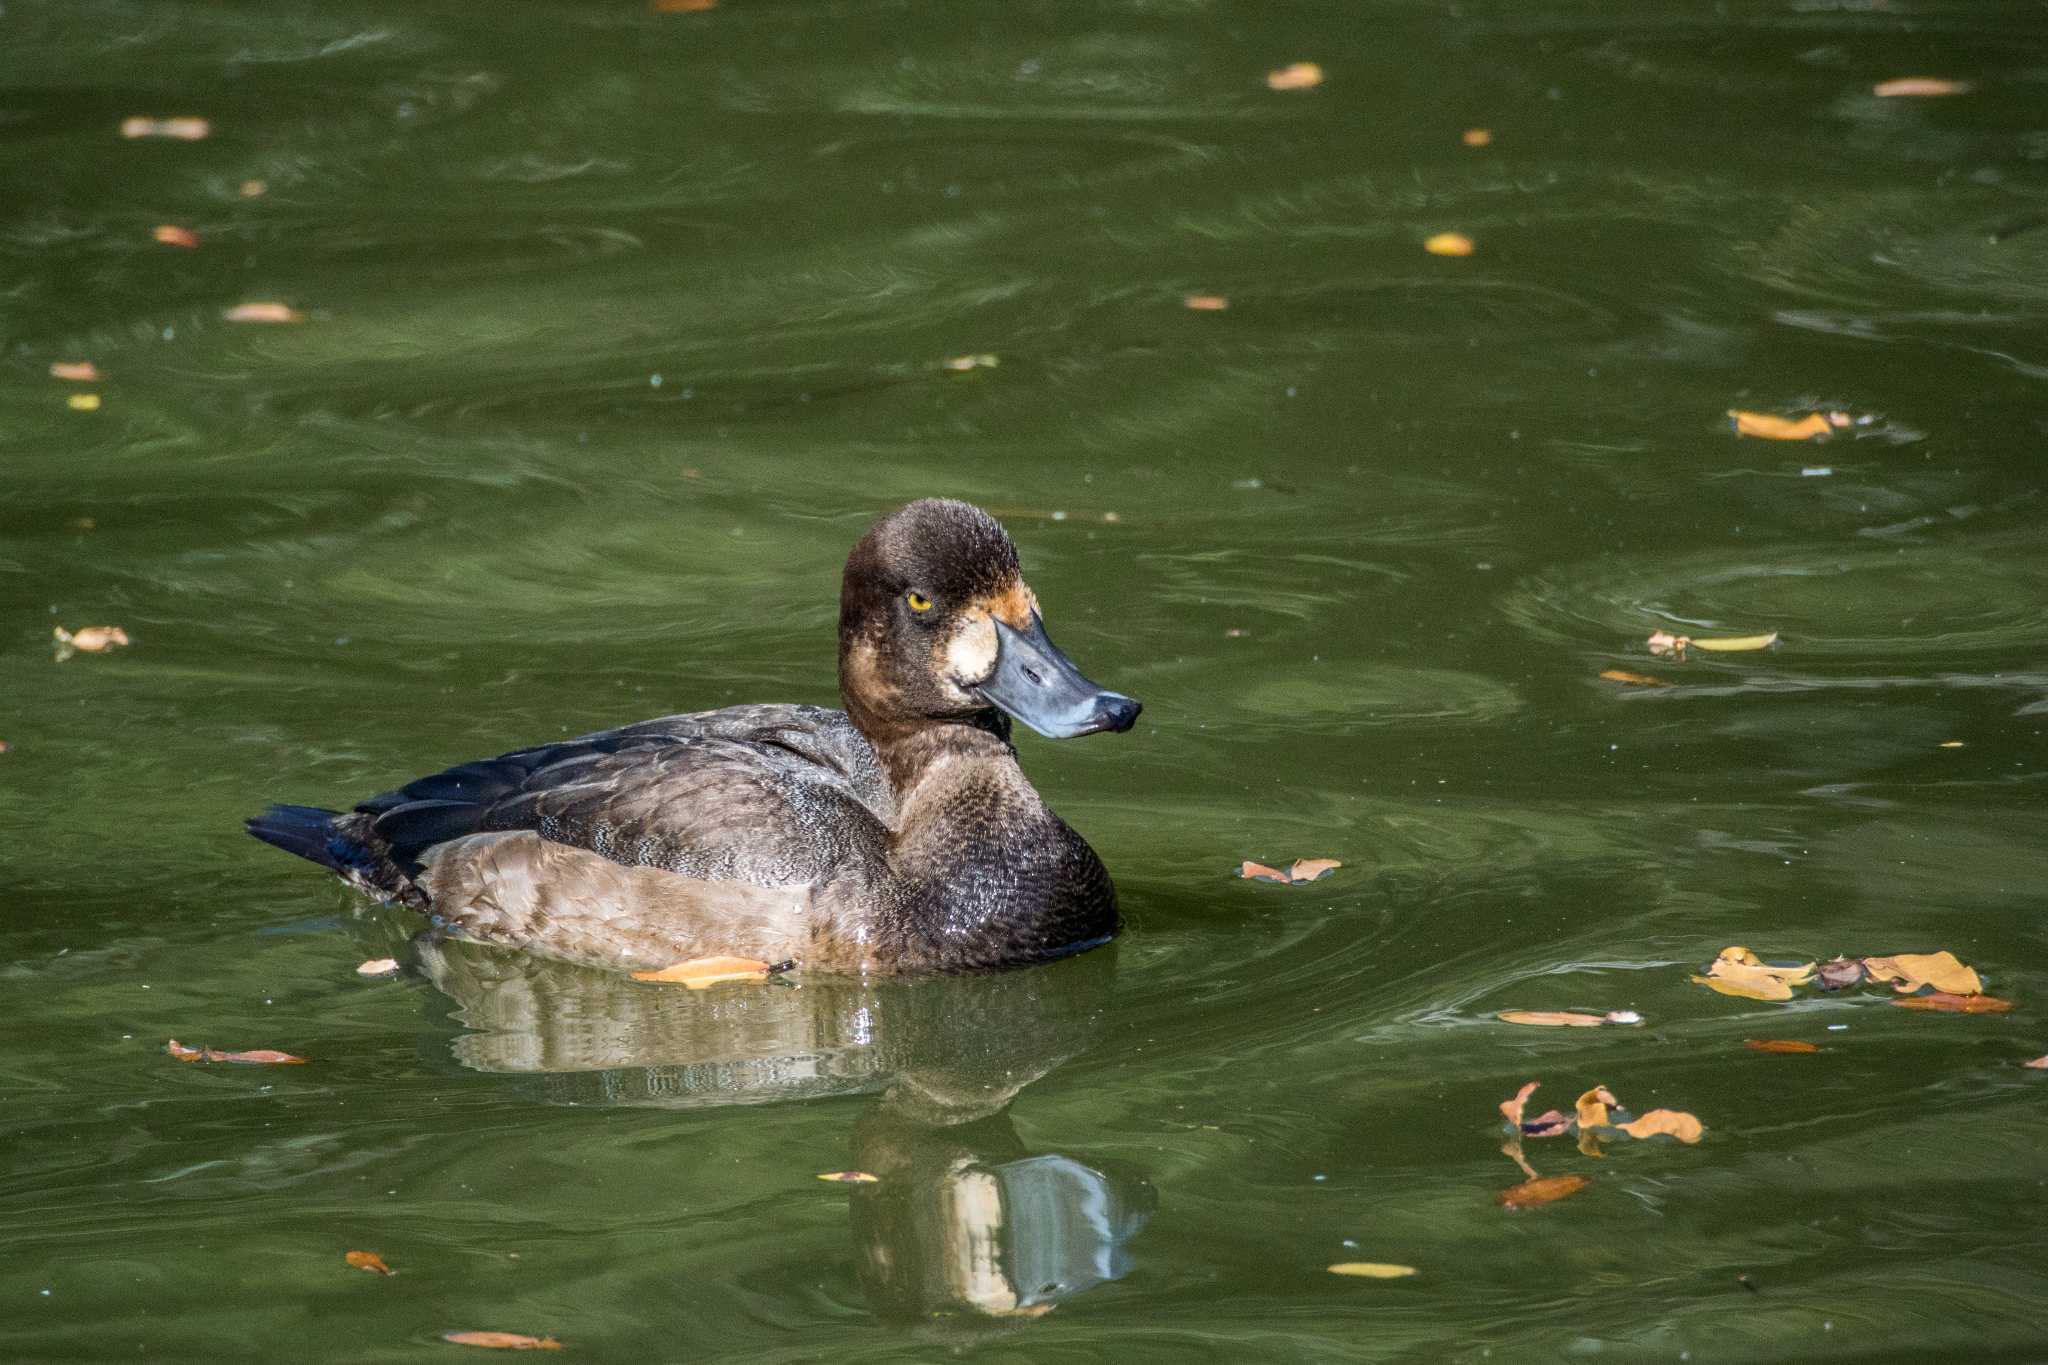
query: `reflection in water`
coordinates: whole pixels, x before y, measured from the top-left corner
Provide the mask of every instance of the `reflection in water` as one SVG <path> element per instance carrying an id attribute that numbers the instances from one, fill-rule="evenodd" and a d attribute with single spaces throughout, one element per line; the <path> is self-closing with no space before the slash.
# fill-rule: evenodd
<path id="1" fill-rule="evenodd" d="M 855 1167 L 881 1179 L 852 1189 L 851 1216 L 862 1281 L 877 1312 L 913 1320 L 954 1312 L 997 1317 L 1034 1316 L 1130 1268 L 1125 1243 L 1145 1225 L 1156 1197 L 1143 1177 L 1106 1173 L 1062 1154 L 1028 1152 L 1004 1110 L 1018 1091 L 1093 1044 L 1115 979 L 1114 951 L 997 975 L 900 981 L 816 980 L 693 991 L 427 935 L 415 939 L 418 968 L 453 1001 L 471 1032 L 454 1040 L 456 1060 L 477 1071 L 544 1075 L 550 1097 L 562 1102 L 686 1108 L 879 1091 L 880 1098 L 855 1126 Z"/>

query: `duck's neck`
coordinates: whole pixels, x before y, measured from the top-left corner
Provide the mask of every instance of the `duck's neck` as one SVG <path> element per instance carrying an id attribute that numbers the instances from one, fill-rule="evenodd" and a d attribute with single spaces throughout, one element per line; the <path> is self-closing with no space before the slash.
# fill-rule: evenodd
<path id="1" fill-rule="evenodd" d="M 924 806 L 926 821 L 936 813 L 929 805 L 974 770 L 983 769 L 1006 778 L 1013 774 L 1021 779 L 1007 717 L 993 710 L 955 721 L 896 726 L 882 725 L 862 726 L 887 773 L 898 816 L 898 828 L 913 828 L 912 811 Z"/>

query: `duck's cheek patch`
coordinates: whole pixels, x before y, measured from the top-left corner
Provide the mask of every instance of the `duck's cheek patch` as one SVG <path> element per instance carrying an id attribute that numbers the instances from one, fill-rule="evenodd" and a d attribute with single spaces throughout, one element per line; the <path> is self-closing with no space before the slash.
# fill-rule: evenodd
<path id="1" fill-rule="evenodd" d="M 964 689 L 986 680 L 995 670 L 999 647 L 994 621 L 986 614 L 976 612 L 963 615 L 958 626 L 943 646 L 941 680 L 964 701 L 969 700 Z"/>
<path id="2" fill-rule="evenodd" d="M 1035 594 L 1022 579 L 1018 577 L 1003 592 L 982 600 L 988 613 L 1017 630 L 1024 631 L 1030 628 L 1032 616 L 1038 606 Z"/>

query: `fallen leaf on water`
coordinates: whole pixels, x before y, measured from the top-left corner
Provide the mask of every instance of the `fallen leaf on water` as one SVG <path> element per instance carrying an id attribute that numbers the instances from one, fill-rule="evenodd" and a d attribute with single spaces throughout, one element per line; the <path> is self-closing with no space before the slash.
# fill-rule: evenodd
<path id="1" fill-rule="evenodd" d="M 86 392 L 69 394 L 66 399 L 67 407 L 77 411 L 97 411 L 100 407 L 102 402 L 100 394 Z"/>
<path id="2" fill-rule="evenodd" d="M 189 249 L 196 249 L 200 244 L 200 239 L 197 234 L 186 228 L 174 225 L 159 225 L 153 229 L 152 238 L 159 243 Z"/>
<path id="3" fill-rule="evenodd" d="M 999 356 L 989 353 L 978 353 L 951 357 L 941 362 L 941 368 L 954 372 L 966 372 L 982 368 L 997 368 L 1000 364 Z"/>
<path id="4" fill-rule="evenodd" d="M 1689 643 L 1691 647 L 1712 652 L 1750 652 L 1766 649 L 1778 642 L 1779 636 L 1776 631 L 1763 634 L 1734 637 L 1691 637 Z"/>
<path id="5" fill-rule="evenodd" d="M 240 1051 L 223 1051 L 204 1046 L 191 1048 L 171 1038 L 166 1045 L 166 1053 L 179 1061 L 212 1063 L 219 1062 L 254 1064 L 297 1065 L 307 1064 L 306 1059 L 277 1050 L 259 1049 Z"/>
<path id="6" fill-rule="evenodd" d="M 1891 1000 L 1893 1005 L 1911 1009 L 1974 1013 L 1997 1013 L 2006 1012 L 2014 1008 L 2012 1001 L 1975 993 L 1968 995 L 1936 992 L 1927 995 L 1901 997 Z"/>
<path id="7" fill-rule="evenodd" d="M 2048 1070 L 2048 1054 L 2020 1064 L 2024 1067 L 2032 1069 L 2041 1069 Z"/>
<path id="8" fill-rule="evenodd" d="M 1748 1049 L 1770 1053 L 1818 1053 L 1821 1049 L 1815 1044 L 1803 1041 L 1778 1039 L 1746 1039 L 1743 1044 Z"/>
<path id="9" fill-rule="evenodd" d="M 1695 975 L 1690 979 L 1697 984 L 1704 984 L 1721 993 L 1740 997 L 1767 1000 L 1784 1000 L 1792 998 L 1792 986 L 1806 983 L 1814 975 L 1814 964 L 1810 963 L 1795 967 L 1777 967 L 1762 963 L 1749 949 L 1732 945 L 1720 953 L 1704 975 Z"/>
<path id="10" fill-rule="evenodd" d="M 652 9 L 658 13 L 691 13 L 707 11 L 716 7 L 717 0 L 652 0 Z"/>
<path id="11" fill-rule="evenodd" d="M 1957 749 L 1965 747 L 1965 742 L 1957 740 L 1946 741 L 1940 742 L 1938 746 L 1945 749 Z"/>
<path id="12" fill-rule="evenodd" d="M 1322 68 L 1314 62 L 1296 62 L 1267 73 L 1266 82 L 1270 89 L 1277 91 L 1296 91 L 1312 88 L 1322 83 L 1324 76 Z"/>
<path id="13" fill-rule="evenodd" d="M 649 982 L 680 983 L 691 989 L 702 989 L 719 982 L 734 980 L 765 981 L 770 973 L 772 964 L 756 959 L 727 956 L 717 956 L 684 961 L 659 970 L 631 972 L 632 979 Z"/>
<path id="14" fill-rule="evenodd" d="M 350 1250 L 345 1253 L 345 1263 L 350 1267 L 373 1272 L 385 1276 L 396 1274 L 377 1253 L 359 1250 Z"/>
<path id="15" fill-rule="evenodd" d="M 1780 441 L 1807 441 L 1829 437 L 1843 424 L 1833 421 L 1830 414 L 1812 412 L 1803 417 L 1794 419 L 1766 413 L 1729 409 L 1727 414 L 1737 435 Z"/>
<path id="16" fill-rule="evenodd" d="M 305 315 L 300 311 L 280 302 L 268 301 L 256 301 L 239 304 L 225 311 L 222 317 L 229 322 L 248 323 L 296 323 L 304 321 Z"/>
<path id="17" fill-rule="evenodd" d="M 1424 250 L 1431 254 L 1447 257 L 1468 257 L 1476 251 L 1476 245 L 1471 237 L 1456 232 L 1444 232 L 1433 235 L 1424 241 Z"/>
<path id="18" fill-rule="evenodd" d="M 364 961 L 355 968 L 357 974 L 365 976 L 380 976 L 393 974 L 399 971 L 399 964 L 395 959 L 383 958 Z"/>
<path id="19" fill-rule="evenodd" d="M 1619 1106 L 1619 1101 L 1605 1086 L 1598 1086 L 1583 1093 L 1576 1102 L 1576 1119 L 1582 1129 L 1609 1126 L 1609 1106 Z"/>
<path id="20" fill-rule="evenodd" d="M 1416 1275 L 1416 1267 L 1398 1264 L 1363 1262 L 1345 1262 L 1328 1265 L 1327 1272 L 1333 1274 L 1368 1278 L 1385 1279 L 1399 1278 Z"/>
<path id="21" fill-rule="evenodd" d="M 119 129 L 123 138 L 162 138 L 191 141 L 202 140 L 210 134 L 210 124 L 206 119 L 194 117 L 179 117 L 160 119 L 136 116 L 124 119 Z"/>
<path id="22" fill-rule="evenodd" d="M 1240 878 L 1282 883 L 1296 884 L 1314 881 L 1343 864 L 1333 859 L 1297 859 L 1284 870 L 1247 860 L 1242 863 L 1238 872 Z"/>
<path id="23" fill-rule="evenodd" d="M 1651 675 L 1641 674 L 1619 669 L 1605 669 L 1598 676 L 1603 679 L 1637 686 L 1654 687 L 1670 687 L 1675 685 L 1668 681 Z"/>
<path id="24" fill-rule="evenodd" d="M 1873 87 L 1873 94 L 1879 97 L 1938 97 L 1967 93 L 1973 88 L 1970 82 L 1942 78 L 1926 77 L 1906 77 L 1883 81 Z"/>
<path id="25" fill-rule="evenodd" d="M 1574 1123 L 1572 1117 L 1554 1109 L 1548 1111 L 1534 1119 L 1521 1122 L 1520 1127 L 1523 1136 L 1534 1138 L 1544 1138 L 1558 1136 L 1570 1131 Z"/>
<path id="26" fill-rule="evenodd" d="M 1496 1202 L 1507 1208 L 1520 1209 L 1557 1201 L 1577 1192 L 1591 1183 L 1590 1178 L 1578 1174 L 1536 1178 L 1499 1192 L 1496 1196 Z"/>
<path id="27" fill-rule="evenodd" d="M 87 626 L 74 633 L 60 626 L 53 629 L 53 637 L 58 649 L 58 660 L 66 659 L 73 652 L 99 653 L 130 645 L 131 641 L 123 629 L 117 626 Z"/>
<path id="28" fill-rule="evenodd" d="M 101 377 L 95 365 L 89 361 L 80 361 L 68 362 L 61 361 L 50 363 L 49 372 L 53 378 L 72 381 L 97 382 Z"/>
<path id="29" fill-rule="evenodd" d="M 1523 1085 L 1514 1097 L 1499 1103 L 1499 1110 L 1507 1121 L 1518 1129 L 1522 1126 L 1524 1109 L 1529 1097 L 1541 1086 L 1539 1081 L 1531 1081 Z"/>
<path id="30" fill-rule="evenodd" d="M 1653 656 L 1662 657 L 1675 657 L 1682 661 L 1685 649 L 1691 644 L 1690 637 L 1679 635 L 1660 629 L 1654 632 L 1648 637 L 1647 646 Z"/>
<path id="31" fill-rule="evenodd" d="M 878 1183 L 880 1178 L 872 1173 L 854 1170 L 821 1173 L 816 1176 L 819 1181 L 842 1183 Z"/>
<path id="32" fill-rule="evenodd" d="M 1489 129 L 1476 127 L 1467 129 L 1461 134 L 1461 141 L 1465 146 L 1474 148 L 1487 146 L 1492 142 L 1493 136 Z"/>
<path id="33" fill-rule="evenodd" d="M 1572 1009 L 1504 1009 L 1492 1016 L 1504 1023 L 1533 1023 L 1538 1027 L 1566 1027 L 1570 1029 L 1588 1029 L 1604 1023 L 1642 1023 L 1642 1016 L 1631 1009 L 1615 1009 L 1603 1015 L 1588 1015 Z"/>
<path id="34" fill-rule="evenodd" d="M 1873 980 L 1892 983 L 1899 993 L 1913 993 L 1930 984 L 1936 992 L 1960 995 L 1975 995 L 1982 992 L 1982 982 L 1975 971 L 1946 950 L 1931 954 L 1904 954 L 1892 956 L 1871 956 L 1863 959 L 1863 965 Z"/>
<path id="35" fill-rule="evenodd" d="M 1687 1144 L 1699 1142 L 1704 1130 L 1700 1121 L 1692 1114 L 1664 1109 L 1655 1109 L 1632 1121 L 1615 1125 L 1620 1131 L 1628 1133 L 1632 1138 L 1643 1139 L 1660 1135 L 1670 1135 Z"/>
<path id="36" fill-rule="evenodd" d="M 562 1350 L 562 1343 L 551 1337 L 537 1338 L 521 1334 L 496 1331 L 458 1331 L 443 1333 L 443 1339 L 454 1344 L 497 1349 L 531 1350 Z"/>
<path id="37" fill-rule="evenodd" d="M 248 198 L 260 197 L 267 192 L 267 184 L 263 179 L 245 179 L 238 187 L 238 192 L 241 197 Z"/>
<path id="38" fill-rule="evenodd" d="M 1229 301 L 1225 296 L 1197 294 L 1186 296 L 1183 300 L 1184 308 L 1196 311 L 1223 311 L 1228 309 Z"/>
<path id="39" fill-rule="evenodd" d="M 1816 982 L 1823 990 L 1835 991 L 1859 984 L 1864 979 L 1865 971 L 1863 960 L 1844 957 L 1838 957 L 1816 967 Z"/>

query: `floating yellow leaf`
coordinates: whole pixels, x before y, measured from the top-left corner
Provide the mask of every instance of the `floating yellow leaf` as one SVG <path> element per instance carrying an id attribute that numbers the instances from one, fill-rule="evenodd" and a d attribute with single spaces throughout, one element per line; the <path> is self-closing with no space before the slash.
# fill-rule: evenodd
<path id="1" fill-rule="evenodd" d="M 1576 1119 L 1582 1129 L 1609 1126 L 1609 1106 L 1619 1106 L 1619 1100 L 1602 1085 L 1582 1093 L 1576 1103 Z"/>
<path id="2" fill-rule="evenodd" d="M 1590 1178 L 1578 1174 L 1535 1178 L 1504 1190 L 1496 1195 L 1496 1202 L 1507 1208 L 1518 1209 L 1554 1202 L 1577 1192 L 1591 1183 Z"/>
<path id="3" fill-rule="evenodd" d="M 1951 1012 L 1980 1013 L 2003 1013 L 2015 1008 L 2010 1001 L 1982 994 L 1957 994 L 1937 992 L 1926 995 L 1900 997 L 1892 1000 L 1893 1005 L 1912 1009 Z"/>
<path id="4" fill-rule="evenodd" d="M 1424 250 L 1431 254 L 1447 257 L 1468 257 L 1475 253 L 1476 245 L 1470 236 L 1455 232 L 1444 232 L 1433 235 L 1424 241 Z"/>
<path id="5" fill-rule="evenodd" d="M 1619 669 L 1602 670 L 1598 676 L 1602 679 L 1631 685 L 1660 688 L 1673 686 L 1672 682 L 1650 675 L 1646 675 Z"/>
<path id="6" fill-rule="evenodd" d="M 1767 1000 L 1784 1000 L 1792 998 L 1792 986 L 1807 983 L 1814 975 L 1814 964 L 1809 962 L 1798 967 L 1775 967 L 1762 963 L 1748 948 L 1732 946 L 1723 950 L 1704 976 L 1696 975 L 1691 978 L 1694 983 L 1706 985 L 1721 993 L 1740 997 Z"/>
<path id="7" fill-rule="evenodd" d="M 852 1170 L 821 1173 L 814 1178 L 825 1182 L 866 1184 L 879 1182 L 880 1177 L 869 1172 Z"/>
<path id="8" fill-rule="evenodd" d="M 1727 413 L 1738 436 L 1785 441 L 1806 441 L 1828 437 L 1833 434 L 1839 424 L 1831 420 L 1830 415 L 1817 412 L 1795 419 L 1764 413 L 1729 409 Z"/>
<path id="9" fill-rule="evenodd" d="M 1461 141 L 1465 146 L 1475 148 L 1487 146 L 1492 142 L 1493 136 L 1489 129 L 1479 127 L 1466 129 L 1461 135 Z"/>
<path id="10" fill-rule="evenodd" d="M 1893 78 L 1873 86 L 1873 94 L 1879 97 L 1936 97 L 1957 95 L 1969 92 L 1973 87 L 1969 82 L 1942 78 L 1926 77 Z"/>
<path id="11" fill-rule="evenodd" d="M 1196 311 L 1223 311 L 1228 309 L 1230 303 L 1226 297 L 1218 295 L 1195 294 L 1186 296 L 1182 301 L 1185 308 Z"/>
<path id="12" fill-rule="evenodd" d="M 690 989 L 702 989 L 719 982 L 737 980 L 766 981 L 772 966 L 764 961 L 744 957 L 718 956 L 683 961 L 659 970 L 632 972 L 632 978 L 639 981 L 683 984 Z"/>
<path id="13" fill-rule="evenodd" d="M 496 1349 L 531 1350 L 562 1350 L 562 1343 L 551 1337 L 534 1337 L 521 1334 L 496 1331 L 458 1331 L 443 1333 L 443 1339 L 454 1344 Z"/>
<path id="14" fill-rule="evenodd" d="M 261 179 L 249 179 L 242 181 L 237 190 L 241 197 L 248 198 L 260 197 L 267 192 L 267 183 Z"/>
<path id="15" fill-rule="evenodd" d="M 1639 1139 L 1660 1135 L 1670 1135 L 1687 1144 L 1699 1142 L 1704 1130 L 1699 1120 L 1692 1114 L 1664 1109 L 1655 1109 L 1629 1122 L 1615 1125 L 1619 1130 Z"/>
<path id="16" fill-rule="evenodd" d="M 1886 957 L 1876 956 L 1863 958 L 1863 965 L 1873 980 L 1891 982 L 1900 993 L 1912 993 L 1930 985 L 1938 992 L 1962 995 L 1980 994 L 1983 990 L 1981 979 L 1973 969 L 1963 964 L 1951 953 L 1946 950 L 1931 954 L 1904 954 Z"/>
<path id="17" fill-rule="evenodd" d="M 1389 1279 L 1411 1276 L 1417 1274 L 1416 1267 L 1398 1264 L 1365 1262 L 1346 1262 L 1329 1265 L 1326 1271 L 1333 1274 L 1368 1278 Z"/>
<path id="18" fill-rule="evenodd" d="M 102 401 L 100 394 L 87 392 L 70 393 L 66 399 L 67 407 L 76 411 L 96 411 L 101 407 Z"/>
<path id="19" fill-rule="evenodd" d="M 1815 1044 L 1806 1041 L 1775 1039 L 1746 1039 L 1743 1044 L 1748 1049 L 1769 1053 L 1796 1054 L 1818 1053 L 1821 1049 Z"/>
<path id="20" fill-rule="evenodd" d="M 1712 652 L 1746 652 L 1762 650 L 1774 645 L 1779 639 L 1778 633 L 1774 631 L 1764 634 L 1734 637 L 1690 637 L 1689 643 L 1691 647 Z"/>
<path id="21" fill-rule="evenodd" d="M 345 1253 L 345 1263 L 350 1267 L 373 1272 L 387 1277 L 395 1273 L 377 1253 L 359 1250 L 350 1250 Z"/>
<path id="22" fill-rule="evenodd" d="M 123 120 L 119 130 L 124 138 L 160 138 L 191 141 L 202 140 L 210 134 L 210 124 L 206 119 L 193 117 L 177 117 L 165 119 L 156 119 L 144 117 L 130 117 Z"/>
<path id="23" fill-rule="evenodd" d="M 1322 68 L 1314 62 L 1296 62 L 1268 73 L 1266 81 L 1270 89 L 1277 91 L 1296 91 L 1312 88 L 1322 83 L 1324 76 Z"/>
<path id="24" fill-rule="evenodd" d="M 1506 1010 L 1497 1012 L 1496 1017 L 1502 1021 L 1517 1025 L 1568 1027 L 1592 1027 L 1604 1025 L 1611 1021 L 1607 1016 L 1567 1011 L 1544 1011 Z"/>

